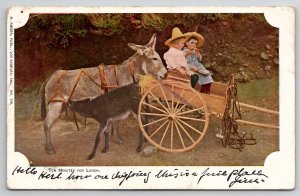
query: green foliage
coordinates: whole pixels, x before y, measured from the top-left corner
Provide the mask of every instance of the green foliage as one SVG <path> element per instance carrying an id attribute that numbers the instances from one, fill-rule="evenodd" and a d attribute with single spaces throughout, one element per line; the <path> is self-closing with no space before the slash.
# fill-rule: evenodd
<path id="1" fill-rule="evenodd" d="M 48 16 L 46 15 L 30 15 L 29 21 L 28 22 L 25 27 L 26 27 L 29 32 L 33 32 L 41 30 L 44 30 L 50 23 L 49 19 L 48 21 Z"/>
<path id="2" fill-rule="evenodd" d="M 245 21 L 249 21 L 250 19 L 250 21 L 261 22 L 266 22 L 266 20 L 264 16 L 264 14 L 245 14 L 241 15 L 241 20 Z"/>
<path id="3" fill-rule="evenodd" d="M 227 20 L 231 18 L 231 16 L 232 18 L 234 14 L 230 14 L 218 13 L 214 13 L 210 14 L 206 14 L 202 15 L 202 19 L 206 21 L 213 22 L 219 20 Z"/>
<path id="4" fill-rule="evenodd" d="M 97 33 L 102 35 L 106 35 L 109 36 L 115 34 L 119 34 L 124 30 L 124 26 L 122 24 L 123 14 L 87 14 L 87 19 L 88 17 L 89 22 L 97 28 Z"/>
<path id="5" fill-rule="evenodd" d="M 155 14 L 151 13 L 139 14 L 128 13 L 126 14 L 50 14 L 39 14 L 31 15 L 29 20 L 25 27 L 35 39 L 40 39 L 45 43 L 44 45 L 51 43 L 65 48 L 69 46 L 72 41 L 75 37 L 84 37 L 87 33 L 89 31 L 95 34 L 107 36 L 111 36 L 116 34 L 120 34 L 125 31 L 135 29 L 145 29 L 150 32 L 156 31 L 163 32 L 168 27 L 172 27 L 180 25 L 192 30 L 200 25 L 204 25 L 210 22 L 215 22 L 225 20 L 229 20 L 234 17 L 238 17 L 242 20 L 250 20 L 258 22 L 265 21 L 263 14 L 231 14 L 219 13 L 215 14 L 211 13 L 203 14 L 178 13 L 164 14 Z"/>
<path id="6" fill-rule="evenodd" d="M 65 48 L 69 45 L 72 39 L 76 36 L 84 37 L 87 32 L 87 28 L 86 30 L 85 26 L 87 22 L 86 19 L 83 15 L 75 14 L 67 14 L 47 15 L 38 14 L 34 15 L 30 15 L 29 21 L 25 26 L 26 30 L 33 34 L 35 39 L 42 39 L 42 42 L 45 42 L 45 45 L 49 44 L 49 43 L 57 45 L 57 44 Z"/>
<path id="7" fill-rule="evenodd" d="M 64 28 L 68 29 L 75 28 L 81 26 L 85 26 L 83 25 L 87 22 L 84 16 L 79 14 L 69 14 L 65 15 L 65 14 L 63 15 L 57 15 L 55 18 L 56 21 L 53 23 L 61 24 Z"/>
<path id="8" fill-rule="evenodd" d="M 143 14 L 141 18 L 142 18 L 142 22 L 145 28 L 151 28 L 149 29 L 154 28 L 155 30 L 162 31 L 163 31 L 163 26 L 164 28 L 163 21 L 163 20 L 161 16 L 157 14 Z"/>

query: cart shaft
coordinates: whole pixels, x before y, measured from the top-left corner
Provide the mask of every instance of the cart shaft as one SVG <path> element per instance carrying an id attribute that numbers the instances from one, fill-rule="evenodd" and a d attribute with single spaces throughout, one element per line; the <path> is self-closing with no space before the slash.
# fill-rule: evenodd
<path id="1" fill-rule="evenodd" d="M 240 102 L 239 105 L 242 107 L 250 108 L 256 110 L 260 111 L 274 114 L 279 115 L 279 112 L 277 111 L 267 109 L 260 107 L 255 106 L 243 103 Z"/>
<path id="2" fill-rule="evenodd" d="M 274 125 L 270 125 L 261 123 L 257 123 L 249 121 L 241 120 L 242 119 L 237 119 L 236 122 L 244 124 L 245 124 L 261 127 L 275 129 L 279 129 L 279 126 Z"/>

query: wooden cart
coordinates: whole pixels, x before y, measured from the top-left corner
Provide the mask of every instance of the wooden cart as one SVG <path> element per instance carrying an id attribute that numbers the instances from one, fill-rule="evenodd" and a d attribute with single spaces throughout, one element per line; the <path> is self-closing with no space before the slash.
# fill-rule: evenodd
<path id="1" fill-rule="evenodd" d="M 167 80 L 161 81 L 154 81 L 144 87 L 143 95 L 139 107 L 139 112 L 138 116 L 140 129 L 147 140 L 158 149 L 169 152 L 184 152 L 193 149 L 203 138 L 208 128 L 210 114 L 214 115 L 222 119 L 222 128 L 217 137 L 221 138 L 222 142 L 225 147 L 233 137 L 240 137 L 237 132 L 237 124 L 241 123 L 256 126 L 275 129 L 280 129 L 275 125 L 271 125 L 242 120 L 240 113 L 240 107 L 245 107 L 264 112 L 277 115 L 280 114 L 276 111 L 270 110 L 238 102 L 237 95 L 237 86 L 233 76 L 228 84 L 213 82 L 211 89 L 211 94 L 202 94 L 191 87 L 188 78 L 184 78 L 178 73 L 174 71 L 169 71 Z M 237 148 L 240 149 L 244 144 L 240 141 Z M 142 118 L 148 119 L 148 122 L 142 123 Z"/>

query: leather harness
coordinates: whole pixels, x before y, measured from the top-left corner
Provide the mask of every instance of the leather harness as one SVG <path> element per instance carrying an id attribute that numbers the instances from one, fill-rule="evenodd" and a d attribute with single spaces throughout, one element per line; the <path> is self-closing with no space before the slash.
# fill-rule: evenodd
<path id="1" fill-rule="evenodd" d="M 101 94 L 102 94 L 102 90 L 106 93 L 107 93 L 109 89 L 118 88 L 120 87 L 120 82 L 118 81 L 119 75 L 118 65 L 109 65 L 105 66 L 104 64 L 101 64 L 97 67 L 98 69 L 100 81 L 101 83 L 97 82 L 86 70 L 87 69 L 83 68 L 79 69 L 76 78 L 75 82 L 72 88 L 71 92 L 67 98 L 68 99 L 65 99 L 61 92 L 61 79 L 65 76 L 68 71 L 67 70 L 63 70 L 57 81 L 57 83 L 55 93 L 48 101 L 49 102 L 61 102 L 66 103 L 69 101 L 76 89 L 80 80 L 82 74 L 86 75 L 90 80 L 98 86 L 99 86 Z M 109 67 L 112 67 L 114 71 L 114 75 L 116 83 L 116 85 L 108 85 L 107 79 L 105 75 L 105 69 Z M 136 83 L 134 76 L 134 69 L 133 64 L 134 63 L 130 62 L 126 64 L 129 72 L 131 76 L 134 83 Z"/>

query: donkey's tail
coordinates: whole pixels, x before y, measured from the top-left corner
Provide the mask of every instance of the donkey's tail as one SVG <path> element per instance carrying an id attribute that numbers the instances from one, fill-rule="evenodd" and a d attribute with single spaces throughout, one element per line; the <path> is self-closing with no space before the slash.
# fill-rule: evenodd
<path id="1" fill-rule="evenodd" d="M 37 111 L 38 113 L 39 101 L 37 100 L 36 99 L 31 113 L 30 119 L 31 121 L 35 119 L 36 117 Z M 37 93 L 37 95 L 40 95 L 42 92 L 44 88 L 44 87 L 48 80 L 44 82 L 43 82 L 40 87 Z"/>
<path id="2" fill-rule="evenodd" d="M 46 117 L 47 112 L 46 109 L 47 111 L 46 106 L 45 91 L 46 85 L 48 82 L 53 76 L 56 72 L 54 73 L 49 77 L 48 77 L 46 81 L 42 84 L 39 92 L 41 93 L 41 118 L 43 121 Z"/>
<path id="3" fill-rule="evenodd" d="M 41 118 L 43 121 L 46 117 L 46 106 L 45 93 L 45 89 L 48 79 L 47 81 L 43 83 L 42 88 L 41 103 Z"/>

